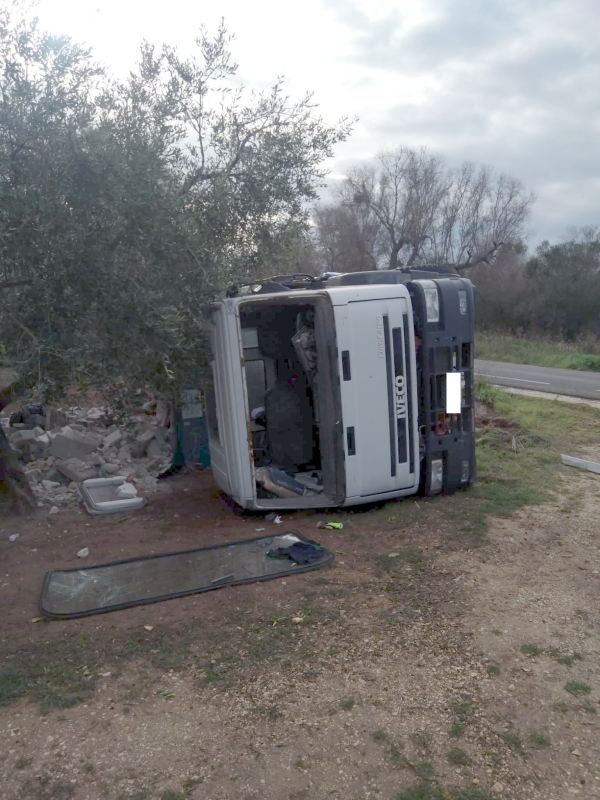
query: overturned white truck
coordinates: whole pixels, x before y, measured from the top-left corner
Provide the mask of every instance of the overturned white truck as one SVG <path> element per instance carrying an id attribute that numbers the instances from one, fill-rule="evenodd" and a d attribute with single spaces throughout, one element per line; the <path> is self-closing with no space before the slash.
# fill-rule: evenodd
<path id="1" fill-rule="evenodd" d="M 211 464 L 216 483 L 243 508 L 261 510 L 350 506 L 423 492 L 429 495 L 468 487 L 475 477 L 473 345 L 474 335 L 474 303 L 472 283 L 448 268 L 422 267 L 409 269 L 345 274 L 319 278 L 303 275 L 281 276 L 262 283 L 232 288 L 227 298 L 213 305 L 211 333 L 213 381 L 206 394 Z"/>

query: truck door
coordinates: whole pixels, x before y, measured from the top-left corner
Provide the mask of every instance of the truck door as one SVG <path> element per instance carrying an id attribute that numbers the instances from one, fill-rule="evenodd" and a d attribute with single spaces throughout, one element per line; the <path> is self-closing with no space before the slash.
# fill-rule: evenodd
<path id="1" fill-rule="evenodd" d="M 359 300 L 335 307 L 337 339 L 346 458 L 346 497 L 367 497 L 407 489 L 414 490 L 418 482 L 418 460 L 415 456 L 417 433 L 415 382 L 414 377 L 414 345 L 411 309 L 407 297 L 391 297 L 382 299 Z"/>

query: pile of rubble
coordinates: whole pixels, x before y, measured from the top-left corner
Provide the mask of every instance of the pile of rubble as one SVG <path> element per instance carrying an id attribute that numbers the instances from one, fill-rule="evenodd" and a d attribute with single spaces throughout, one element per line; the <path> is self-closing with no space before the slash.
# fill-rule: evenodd
<path id="1" fill-rule="evenodd" d="M 10 415 L 0 416 L 0 420 L 12 448 L 18 453 L 39 505 L 49 504 L 53 506 L 68 505 L 79 497 L 78 484 L 89 478 L 123 476 L 136 486 L 140 495 L 157 491 L 157 476 L 171 465 L 175 443 L 175 433 L 167 406 L 159 402 L 149 401 L 142 406 L 141 413 L 129 416 L 118 425 L 103 409 L 73 407 L 61 409 L 29 405 Z"/>

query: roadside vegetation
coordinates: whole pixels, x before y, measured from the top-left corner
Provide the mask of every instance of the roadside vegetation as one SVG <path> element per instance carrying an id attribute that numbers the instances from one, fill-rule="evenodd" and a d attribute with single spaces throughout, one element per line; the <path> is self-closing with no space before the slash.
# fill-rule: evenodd
<path id="1" fill-rule="evenodd" d="M 590 334 L 574 341 L 566 341 L 559 338 L 536 336 L 518 337 L 502 331 L 478 331 L 476 338 L 476 357 L 485 360 L 498 361 L 585 371 L 600 372 L 600 338 Z"/>

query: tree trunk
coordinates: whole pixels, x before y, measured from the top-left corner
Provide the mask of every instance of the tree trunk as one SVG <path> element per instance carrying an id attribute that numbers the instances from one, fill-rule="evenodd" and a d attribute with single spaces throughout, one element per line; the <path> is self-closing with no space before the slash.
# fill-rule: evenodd
<path id="1" fill-rule="evenodd" d="M 0 510 L 8 509 L 22 513 L 36 507 L 36 502 L 27 478 L 20 465 L 16 454 L 11 447 L 4 431 L 0 424 Z"/>

